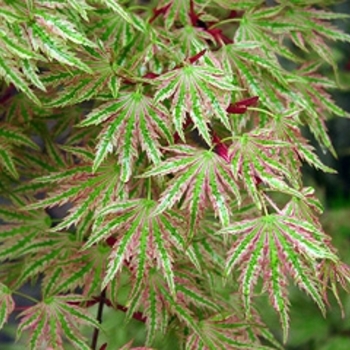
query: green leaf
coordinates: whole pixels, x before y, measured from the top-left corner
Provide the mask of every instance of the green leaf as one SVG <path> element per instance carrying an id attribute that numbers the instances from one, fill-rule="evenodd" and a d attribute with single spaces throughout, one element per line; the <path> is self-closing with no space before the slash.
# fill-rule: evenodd
<path id="1" fill-rule="evenodd" d="M 227 225 L 229 221 L 229 214 L 230 210 L 228 205 L 229 199 L 232 194 L 239 199 L 240 193 L 230 166 L 218 155 L 210 151 L 200 150 L 187 146 L 185 147 L 171 147 L 171 151 L 178 151 L 183 156 L 179 159 L 171 159 L 161 163 L 143 175 L 145 177 L 169 174 L 174 173 L 175 177 L 169 184 L 167 189 L 162 193 L 157 207 L 156 212 L 160 213 L 169 208 L 173 207 L 184 195 L 183 206 L 189 209 L 190 215 L 190 234 L 191 236 L 196 221 L 202 216 L 204 207 L 205 209 L 210 204 L 223 225 Z"/>
<path id="2" fill-rule="evenodd" d="M 81 307 L 74 304 L 85 300 L 80 296 L 76 297 L 73 295 L 66 295 L 60 296 L 49 297 L 37 304 L 28 308 L 20 314 L 21 319 L 18 331 L 18 336 L 26 329 L 30 330 L 29 342 L 34 350 L 36 345 L 45 343 L 51 347 L 56 347 L 63 343 L 63 335 L 71 343 L 78 348 L 88 350 L 89 348 L 84 339 L 77 329 L 77 324 L 83 324 L 99 328 L 98 322 Z M 38 333 L 38 329 L 48 329 L 49 332 Z M 33 323 L 37 324 L 39 328 L 33 327 Z"/>
<path id="3" fill-rule="evenodd" d="M 98 76 L 95 77 L 89 76 L 82 77 L 79 80 L 75 79 L 75 82 L 70 84 L 66 89 L 59 93 L 58 97 L 51 100 L 47 103 L 47 107 L 61 107 L 69 105 L 76 104 L 86 101 L 90 100 L 101 91 L 106 80 L 106 75 Z"/>
<path id="4" fill-rule="evenodd" d="M 316 283 L 314 267 L 318 259 L 325 260 L 332 260 L 337 259 L 326 242 L 328 238 L 319 229 L 308 222 L 286 216 L 281 213 L 267 215 L 260 218 L 249 219 L 230 225 L 218 232 L 222 234 L 231 234 L 235 237 L 234 242 L 228 254 L 226 266 L 226 274 L 230 273 L 235 266 L 240 272 L 240 289 L 245 305 L 245 309 L 249 311 L 251 303 L 251 297 L 259 275 L 263 277 L 264 290 L 269 291 L 269 297 L 272 304 L 280 316 L 284 332 L 284 339 L 286 339 L 289 325 L 287 289 L 288 283 L 287 278 L 288 274 L 299 287 L 305 290 L 314 300 L 324 313 L 324 301 L 320 292 L 320 286 Z"/>
<path id="5" fill-rule="evenodd" d="M 162 75 L 158 78 L 161 82 L 160 87 L 156 93 L 154 99 L 156 103 L 168 99 L 172 96 L 171 108 L 174 119 L 175 128 L 182 139 L 183 137 L 183 124 L 186 118 L 185 114 L 188 113 L 195 126 L 208 145 L 212 144 L 209 127 L 208 124 L 213 116 L 219 119 L 229 130 L 230 127 L 226 110 L 230 92 L 238 89 L 227 79 L 223 70 L 206 65 L 201 66 L 189 65 L 183 67 Z"/>
<path id="6" fill-rule="evenodd" d="M 23 78 L 21 73 L 18 69 L 13 63 L 8 60 L 5 59 L 0 56 L 0 76 L 2 76 L 5 80 L 6 81 L 10 83 L 13 83 L 17 89 L 24 92 L 30 99 L 38 105 L 42 105 L 41 104 L 39 100 L 34 94 L 29 87 L 27 83 Z"/>
<path id="7" fill-rule="evenodd" d="M 126 92 L 120 93 L 117 100 L 110 103 L 105 104 L 88 114 L 86 119 L 81 124 L 81 126 L 87 126 L 104 122 L 104 127 L 99 136 L 99 141 L 96 147 L 97 150 L 93 167 L 93 171 L 96 171 L 110 153 L 115 149 L 119 153 L 118 161 L 121 166 L 121 177 L 122 181 L 126 182 L 130 179 L 132 172 L 132 167 L 135 159 L 137 147 L 141 147 L 146 153 L 149 159 L 156 164 L 160 161 L 162 154 L 160 150 L 160 139 L 164 139 L 171 143 L 173 137 L 169 129 L 168 116 L 167 110 L 159 103 L 156 106 L 151 99 L 142 93 L 136 91 L 134 92 Z M 138 132 L 134 129 L 138 126 Z"/>
<path id="8" fill-rule="evenodd" d="M 15 305 L 14 301 L 12 298 L 11 294 L 11 290 L 5 285 L 1 283 L 0 284 L 0 329 L 2 328 L 7 321 L 8 318 L 10 314 L 14 311 Z"/>
<path id="9" fill-rule="evenodd" d="M 153 220 L 153 230 L 154 238 L 160 257 L 160 259 L 166 280 L 170 290 L 173 295 L 175 295 L 175 290 L 174 275 L 173 271 L 171 255 L 169 251 L 164 243 L 164 238 L 159 228 L 158 223 Z"/>
<path id="10" fill-rule="evenodd" d="M 35 19 L 42 27 L 53 28 L 55 35 L 61 36 L 65 40 L 69 40 L 77 44 L 94 47 L 96 47 L 96 44 L 88 39 L 85 35 L 79 32 L 75 27 L 73 23 L 68 21 L 61 17 L 56 14 L 54 16 L 47 12 L 39 11 L 35 14 Z"/>
<path id="11" fill-rule="evenodd" d="M 106 206 L 100 213 L 101 219 L 98 220 L 99 224 L 93 228 L 93 232 L 86 245 L 90 246 L 96 242 L 111 236 L 116 238 L 116 242 L 113 247 L 109 259 L 109 263 L 106 275 L 103 282 L 103 286 L 107 286 L 110 282 L 121 269 L 124 261 L 131 254 L 134 258 L 133 262 L 137 263 L 136 275 L 132 293 L 132 299 L 137 297 L 136 293 L 142 284 L 145 273 L 145 269 L 149 269 L 153 266 L 161 269 L 167 277 L 166 280 L 171 291 L 174 295 L 175 291 L 174 277 L 171 248 L 177 241 L 173 239 L 173 232 L 178 230 L 179 220 L 173 218 L 172 213 L 165 212 L 157 215 L 154 211 L 156 204 L 154 201 L 143 199 L 119 202 Z M 141 242 L 136 247 L 133 243 L 135 240 Z M 185 250 L 184 244 L 182 244 L 178 249 Z M 121 230 L 125 230 L 122 236 L 118 234 Z M 133 300 L 131 300 L 131 304 L 135 305 Z M 109 215 L 114 212 L 113 216 Z"/>
<path id="12" fill-rule="evenodd" d="M 165 289 L 164 287 L 161 287 L 162 294 L 169 303 L 174 309 L 178 317 L 184 321 L 188 326 L 191 330 L 192 331 L 196 333 L 206 345 L 208 348 L 212 350 L 216 349 L 215 345 L 212 342 L 209 337 L 207 337 L 200 327 L 197 320 L 193 317 L 190 311 L 188 310 L 182 305 L 176 302 L 172 297 Z"/>
<path id="13" fill-rule="evenodd" d="M 16 38 L 11 36 L 9 38 L 9 33 L 8 33 L 0 29 L 0 41 L 1 41 L 5 44 L 4 46 L 14 55 L 25 60 L 34 59 L 43 59 L 43 57 L 38 54 L 34 52 L 29 48 L 28 47 L 24 47 Z"/>
<path id="14" fill-rule="evenodd" d="M 46 91 L 46 87 L 45 87 L 37 74 L 38 69 L 30 60 L 26 59 L 25 59 L 23 60 L 22 61 L 22 69 L 23 73 L 27 79 L 31 81 L 36 87 L 43 91 Z"/>
<path id="15" fill-rule="evenodd" d="M 140 218 L 136 218 L 132 223 L 130 227 L 124 234 L 116 250 L 111 254 L 110 259 L 107 270 L 107 272 L 102 283 L 102 288 L 105 288 L 110 281 L 116 276 L 120 269 L 127 251 L 128 246 L 136 230 L 140 223 Z"/>
<path id="16" fill-rule="evenodd" d="M 2 165 L 8 172 L 13 178 L 18 179 L 19 177 L 19 175 L 16 169 L 13 159 L 13 154 L 0 146 L 0 165 Z"/>
<path id="17" fill-rule="evenodd" d="M 123 19 L 127 22 L 134 26 L 136 29 L 141 30 L 140 25 L 135 19 L 134 17 L 133 17 L 125 10 L 123 8 L 116 0 L 100 0 L 106 5 L 113 10 Z M 141 21 L 141 19 L 138 20 Z"/>
<path id="18" fill-rule="evenodd" d="M 36 22 L 31 24 L 31 28 L 35 37 L 36 44 L 49 58 L 53 58 L 62 63 L 74 67 L 76 67 L 88 73 L 92 73 L 91 67 L 89 67 L 79 59 L 75 57 L 75 55 L 68 52 L 63 48 L 63 44 L 56 42 L 46 30 Z"/>

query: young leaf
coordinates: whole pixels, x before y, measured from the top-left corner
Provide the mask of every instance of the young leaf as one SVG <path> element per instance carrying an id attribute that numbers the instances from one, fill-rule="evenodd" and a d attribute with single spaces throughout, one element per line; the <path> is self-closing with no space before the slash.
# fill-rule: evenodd
<path id="1" fill-rule="evenodd" d="M 175 146 L 168 149 L 177 156 L 164 162 L 143 174 L 143 177 L 156 176 L 171 174 L 175 174 L 175 178 L 170 182 L 168 187 L 162 194 L 155 212 L 160 213 L 167 209 L 172 207 L 184 197 L 182 207 L 189 209 L 189 223 L 190 235 L 192 236 L 199 219 L 202 217 L 204 209 L 209 205 L 214 209 L 215 213 L 220 219 L 223 226 L 229 225 L 230 219 L 230 210 L 228 206 L 230 195 L 234 195 L 239 202 L 240 196 L 240 192 L 231 168 L 221 157 L 214 152 L 210 151 L 202 150 L 187 146 Z"/>

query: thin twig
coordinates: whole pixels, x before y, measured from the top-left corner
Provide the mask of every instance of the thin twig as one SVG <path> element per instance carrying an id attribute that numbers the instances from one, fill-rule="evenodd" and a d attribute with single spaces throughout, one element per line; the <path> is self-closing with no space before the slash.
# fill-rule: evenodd
<path id="1" fill-rule="evenodd" d="M 103 309 L 105 302 L 106 292 L 104 289 L 101 293 L 98 307 L 97 316 L 97 320 L 100 324 L 102 323 Z M 91 348 L 94 350 L 98 349 L 97 348 L 97 345 L 99 333 L 99 328 L 95 328 L 94 331 L 92 339 Z"/>

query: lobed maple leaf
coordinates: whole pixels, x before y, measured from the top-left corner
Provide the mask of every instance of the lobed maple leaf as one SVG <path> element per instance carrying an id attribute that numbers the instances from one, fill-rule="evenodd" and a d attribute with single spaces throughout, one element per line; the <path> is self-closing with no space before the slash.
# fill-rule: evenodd
<path id="1" fill-rule="evenodd" d="M 133 287 L 133 297 L 139 293 L 142 285 L 149 273 L 150 269 L 156 267 L 160 268 L 163 272 L 170 290 L 173 294 L 175 290 L 173 265 L 174 251 L 174 247 L 184 253 L 185 247 L 185 242 L 182 230 L 183 224 L 180 215 L 173 211 L 169 210 L 158 213 L 155 212 L 156 202 L 149 199 L 134 199 L 113 203 L 106 206 L 98 212 L 98 219 L 97 224 L 92 229 L 92 233 L 83 247 L 87 248 L 111 236 L 115 238 L 110 255 L 106 274 L 103 281 L 103 286 L 107 286 L 109 282 L 113 280 L 122 267 L 127 263 L 129 269 L 137 271 Z"/>
<path id="2" fill-rule="evenodd" d="M 55 244 L 51 246 L 52 251 L 46 250 L 39 251 L 25 267 L 22 271 L 18 279 L 18 284 L 22 283 L 32 277 L 41 272 L 43 277 L 41 287 L 42 295 L 45 297 L 69 293 L 73 293 L 79 288 L 81 295 L 87 298 L 92 297 L 100 293 L 102 280 L 106 267 L 106 263 L 109 251 L 108 245 L 101 246 L 99 250 L 89 249 L 82 251 L 82 243 L 76 235 L 69 233 L 61 232 L 57 234 L 52 234 L 56 239 Z"/>
<path id="3" fill-rule="evenodd" d="M 15 256 L 17 259 L 36 252 L 37 251 L 44 248 L 50 248 L 55 240 L 47 234 L 51 224 L 51 220 L 45 212 L 32 210 L 25 211 L 21 208 L 28 203 L 22 198 L 18 198 L 20 202 L 15 205 L 6 206 L 4 205 L 0 207 L 0 217 L 3 221 L 0 231 L 1 250 L 0 251 L 0 260 L 5 261 Z"/>
<path id="4" fill-rule="evenodd" d="M 286 147 L 281 147 L 276 154 L 276 159 L 279 158 L 281 163 L 283 162 L 286 173 L 289 173 L 288 180 L 296 188 L 300 187 L 302 182 L 300 175 L 300 171 L 303 161 L 316 168 L 329 173 L 334 173 L 335 171 L 322 163 L 313 148 L 302 134 L 300 127 L 302 124 L 300 119 L 303 111 L 298 108 L 294 108 L 275 115 L 271 120 L 266 123 L 266 137 L 273 138 L 278 138 L 279 142 L 284 142 Z"/>
<path id="5" fill-rule="evenodd" d="M 227 129 L 231 129 L 226 109 L 229 106 L 231 91 L 238 90 L 226 77 L 217 60 L 211 55 L 208 56 L 204 55 L 194 64 L 185 63 L 183 67 L 180 67 L 162 75 L 157 78 L 161 84 L 155 95 L 154 99 L 156 103 L 171 98 L 171 106 L 173 123 L 176 131 L 182 140 L 184 140 L 183 125 L 187 117 L 187 113 L 200 134 L 209 146 L 212 144 L 209 127 L 212 116 L 214 116 L 220 120 Z M 204 60 L 204 64 L 197 64 Z"/>
<path id="6" fill-rule="evenodd" d="M 284 334 L 284 339 L 287 338 L 289 323 L 288 309 L 289 305 L 288 296 L 288 275 L 292 278 L 296 284 L 311 296 L 323 312 L 325 312 L 324 302 L 319 285 L 316 278 L 316 265 L 318 260 L 337 261 L 337 257 L 329 246 L 325 242 L 329 241 L 326 235 L 320 229 L 309 222 L 292 217 L 282 211 L 279 213 L 266 215 L 232 224 L 219 231 L 220 234 L 234 234 L 235 240 L 228 254 L 225 270 L 228 275 L 236 267 L 240 272 L 239 282 L 242 295 L 247 313 L 249 313 L 253 291 L 259 276 L 263 279 L 263 289 L 268 292 L 270 301 L 273 306 L 279 314 Z"/>
<path id="7" fill-rule="evenodd" d="M 329 137 L 327 133 L 326 120 L 329 115 L 336 115 L 342 117 L 347 117 L 350 115 L 341 108 L 336 105 L 331 95 L 327 90 L 336 88 L 336 84 L 330 80 L 320 75 L 317 71 L 319 64 L 315 62 L 301 65 L 297 72 L 298 74 L 296 85 L 298 92 L 298 97 L 295 101 L 296 105 L 300 106 L 303 110 L 302 117 L 302 121 L 311 131 L 319 142 L 332 152 L 333 156 L 336 154 Z"/>
<path id="8" fill-rule="evenodd" d="M 98 125 L 104 122 L 104 127 L 99 136 L 99 141 L 96 147 L 97 150 L 92 171 L 96 171 L 107 155 L 116 149 L 119 155 L 118 160 L 121 167 L 121 179 L 125 182 L 129 180 L 132 174 L 132 169 L 135 158 L 137 154 L 138 147 L 145 151 L 149 159 L 155 164 L 159 163 L 162 155 L 158 139 L 162 137 L 167 140 L 168 144 L 172 142 L 172 136 L 169 129 L 168 112 L 162 104 L 154 104 L 151 98 L 150 98 L 140 91 L 134 91 L 130 92 L 122 92 L 115 101 L 109 102 L 90 112 L 80 126 Z"/>
<path id="9" fill-rule="evenodd" d="M 14 310 L 15 308 L 15 304 L 11 294 L 11 290 L 4 284 L 0 282 L 0 330 L 6 322 L 9 316 Z"/>
<path id="10" fill-rule="evenodd" d="M 47 347 L 51 347 L 59 350 L 63 350 L 63 338 L 67 339 L 77 350 L 89 350 L 90 348 L 86 343 L 86 341 L 79 330 L 78 325 L 85 324 L 99 329 L 100 325 L 85 309 L 73 304 L 79 301 L 84 301 L 83 297 L 76 295 L 65 295 L 59 296 L 48 297 L 35 305 L 28 308 L 19 315 L 21 319 L 18 329 L 18 336 L 21 336 L 22 332 L 26 330 L 30 331 L 28 344 L 28 348 L 32 350 L 37 350 L 41 344 L 46 343 Z"/>
<path id="11" fill-rule="evenodd" d="M 42 274 L 43 278 L 42 289 L 43 295 L 48 296 L 56 292 L 67 292 L 77 287 L 82 287 L 85 295 L 90 295 L 100 287 L 101 276 L 95 273 L 101 268 L 101 259 L 101 251 L 91 252 L 81 252 L 81 244 L 80 237 L 67 232 L 50 232 L 51 220 L 44 212 L 36 210 L 26 211 L 22 209 L 26 202 L 20 202 L 21 210 L 14 206 L 0 208 L 0 217 L 4 222 L 0 230 L 0 240 L 1 246 L 0 259 L 3 265 L 5 261 L 14 261 L 13 257 L 20 259 L 26 263 L 19 267 L 12 264 L 2 270 L 2 281 L 6 281 L 13 288 L 19 288 L 25 283 L 35 278 L 38 274 Z"/>
<path id="12" fill-rule="evenodd" d="M 254 200 L 255 204 L 261 209 L 262 201 L 259 195 L 258 185 L 262 183 L 274 190 L 300 198 L 301 196 L 300 192 L 287 184 L 284 179 L 289 180 L 293 185 L 293 180 L 290 175 L 289 170 L 279 161 L 280 153 L 284 148 L 289 147 L 289 143 L 279 139 L 271 139 L 261 131 L 257 133 L 253 130 L 252 132 L 246 133 L 239 137 L 236 137 L 230 148 L 230 157 L 232 164 L 233 172 L 244 184 L 249 194 Z"/>
<path id="13" fill-rule="evenodd" d="M 20 128 L 18 128 L 6 123 L 0 123 L 0 164 L 1 168 L 13 177 L 13 178 L 18 179 L 19 177 L 18 171 L 16 165 L 15 156 L 18 151 L 15 147 L 27 147 L 38 151 L 38 146 L 27 136 L 23 132 Z"/>
<path id="14" fill-rule="evenodd" d="M 189 210 L 189 227 L 191 237 L 199 220 L 202 217 L 204 209 L 210 206 L 214 209 L 215 214 L 219 217 L 221 223 L 225 227 L 230 221 L 229 199 L 231 194 L 239 201 L 240 196 L 239 187 L 235 180 L 236 178 L 229 165 L 221 156 L 210 150 L 201 150 L 193 147 L 182 145 L 165 148 L 175 155 L 142 175 L 144 177 L 157 176 L 161 176 L 174 173 L 175 177 L 168 183 L 167 187 L 161 195 L 156 209 L 156 213 L 160 213 L 169 208 L 174 207 L 177 202 L 182 201 L 181 207 Z"/>
<path id="15" fill-rule="evenodd" d="M 350 42 L 350 36 L 347 34 L 342 32 L 328 21 L 331 19 L 342 19 L 347 18 L 347 14 L 332 13 L 322 10 L 310 7 L 306 5 L 303 11 L 301 11 L 295 6 L 291 6 L 287 8 L 284 14 L 284 23 L 290 23 L 291 27 L 290 35 L 295 45 L 305 52 L 309 52 L 310 49 L 317 53 L 323 60 L 334 67 L 335 63 L 334 58 L 327 42 L 330 40 L 337 41 L 337 40 Z"/>
<path id="16" fill-rule="evenodd" d="M 91 152 L 87 149 L 78 153 L 79 149 L 75 149 L 82 160 L 78 165 L 75 165 L 66 170 L 50 174 L 36 179 L 36 183 L 47 185 L 56 184 L 56 188 L 48 192 L 46 198 L 36 202 L 31 203 L 28 207 L 33 208 L 50 208 L 63 205 L 69 203 L 71 206 L 67 214 L 59 224 L 52 228 L 53 231 L 58 231 L 75 225 L 78 229 L 77 234 L 80 240 L 86 234 L 93 218 L 94 211 L 100 207 L 105 206 L 116 198 L 124 198 L 127 194 L 127 188 L 120 180 L 120 172 L 115 160 L 109 160 L 101 167 L 99 172 L 93 173 L 92 169 Z M 82 156 L 91 158 L 85 161 Z"/>
<path id="17" fill-rule="evenodd" d="M 131 293 L 132 298 L 130 301 L 127 316 L 130 317 L 136 308 L 141 308 L 147 328 L 147 337 L 146 344 L 151 344 L 157 333 L 166 333 L 170 315 L 173 317 L 173 321 L 177 327 L 183 328 L 183 324 L 179 323 L 180 320 L 185 323 L 188 328 L 213 349 L 214 349 L 214 344 L 207 336 L 204 329 L 199 325 L 199 319 L 203 317 L 208 316 L 214 312 L 217 313 L 222 309 L 222 305 L 221 301 L 213 302 L 207 294 L 203 286 L 203 281 L 200 275 L 194 271 L 189 271 L 187 267 L 177 266 L 174 270 L 174 275 L 175 291 L 171 291 L 163 276 L 157 271 L 151 270 L 147 280 L 144 281 L 143 287 L 138 294 Z M 135 278 L 136 271 L 132 271 L 132 278 Z"/>
<path id="18" fill-rule="evenodd" d="M 199 322 L 199 326 L 205 331 L 206 336 L 210 339 L 212 344 L 215 344 L 215 349 L 230 350 L 242 349 L 249 350 L 260 349 L 262 350 L 275 349 L 275 347 L 266 346 L 262 345 L 260 339 L 257 337 L 265 338 L 265 334 L 270 341 L 272 337 L 263 324 L 261 324 L 257 321 L 251 324 L 241 319 L 235 315 L 230 315 L 226 313 L 215 314 L 203 319 Z M 204 342 L 203 342 L 197 334 L 192 333 L 187 337 L 186 342 L 185 349 L 192 350 L 200 349 L 207 350 L 213 349 Z M 263 333 L 267 330 L 266 334 Z"/>
<path id="19" fill-rule="evenodd" d="M 345 317 L 345 311 L 339 295 L 338 286 L 340 285 L 348 294 L 350 291 L 350 267 L 344 263 L 340 261 L 335 261 L 324 260 L 319 263 L 317 267 L 317 271 L 319 278 L 322 282 L 322 289 L 323 297 L 328 304 L 328 292 L 331 291 L 336 299 L 341 311 L 343 317 Z"/>

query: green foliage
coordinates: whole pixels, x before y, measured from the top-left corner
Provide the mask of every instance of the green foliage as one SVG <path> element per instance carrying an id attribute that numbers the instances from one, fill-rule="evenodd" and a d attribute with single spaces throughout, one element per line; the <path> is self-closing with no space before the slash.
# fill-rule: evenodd
<path id="1" fill-rule="evenodd" d="M 332 99 L 329 90 L 339 88 L 337 66 L 328 46 L 331 41 L 350 41 L 350 36 L 339 31 L 331 22 L 335 19 L 347 19 L 346 15 L 333 13 L 327 8 L 333 1 L 277 1 L 270 7 L 264 1 L 188 0 L 161 0 L 156 7 L 142 6 L 135 1 L 94 0 L 0 0 L 0 196 L 8 204 L 0 206 L 0 327 L 19 309 L 13 298 L 27 282 L 40 282 L 40 301 L 28 296 L 32 304 L 19 314 L 18 336 L 26 336 L 28 349 L 114 349 L 108 336 L 105 343 L 98 342 L 99 331 L 104 329 L 102 313 L 103 306 L 125 313 L 125 322 L 132 319 L 142 323 L 146 334 L 142 342 L 143 349 L 165 348 L 159 338 L 172 334 L 181 349 L 281 349 L 280 340 L 287 342 L 290 323 L 290 286 L 294 285 L 311 297 L 324 315 L 332 294 L 342 311 L 342 289 L 349 290 L 350 268 L 341 260 L 319 220 L 322 209 L 311 188 L 303 185 L 301 169 L 303 162 L 325 172 L 335 172 L 322 163 L 301 132 L 306 125 L 324 148 L 335 153 L 324 125 L 331 115 L 349 117 Z M 262 293 L 279 316 L 283 335 L 277 342 L 262 320 L 257 299 Z M 334 80 L 321 75 L 324 65 L 333 68 Z M 96 304 L 100 307 L 96 320 L 88 310 Z M 281 60 L 289 61 L 294 68 L 287 71 Z M 121 349 L 133 349 L 132 338 Z M 51 212 L 58 209 L 61 215 L 55 219 Z M 92 337 L 91 347 L 84 335 Z"/>

